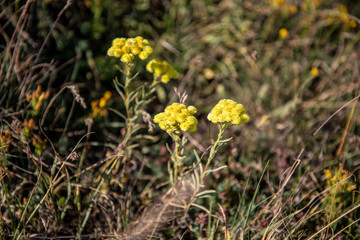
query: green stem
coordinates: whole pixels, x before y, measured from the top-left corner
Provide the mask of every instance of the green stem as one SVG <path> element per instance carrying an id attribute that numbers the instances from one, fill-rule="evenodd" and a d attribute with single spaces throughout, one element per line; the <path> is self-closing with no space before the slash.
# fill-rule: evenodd
<path id="1" fill-rule="evenodd" d="M 130 116 L 130 112 L 129 93 L 130 74 L 131 66 L 130 64 L 126 64 L 125 71 L 125 86 L 124 88 L 126 100 L 125 98 L 125 106 L 127 114 L 127 117 L 129 120 Z"/>
<path id="2" fill-rule="evenodd" d="M 177 140 L 176 138 L 175 144 L 174 165 L 174 180 L 175 184 L 177 182 L 178 170 L 179 163 L 181 163 L 181 156 L 179 154 L 180 146 L 181 148 L 179 141 L 179 137 Z"/>
<path id="3" fill-rule="evenodd" d="M 223 135 L 224 131 L 226 127 L 226 125 L 219 124 L 219 131 L 217 139 L 211 148 L 209 156 L 205 167 L 203 173 L 201 177 L 200 183 L 202 184 L 207 170 L 211 162 L 215 155 L 215 150 L 217 145 L 221 139 Z"/>

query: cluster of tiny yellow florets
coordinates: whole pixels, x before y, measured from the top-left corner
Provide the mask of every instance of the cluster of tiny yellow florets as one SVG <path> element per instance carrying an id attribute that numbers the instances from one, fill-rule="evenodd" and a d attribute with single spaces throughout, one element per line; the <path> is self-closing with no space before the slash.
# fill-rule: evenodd
<path id="1" fill-rule="evenodd" d="M 339 21 L 344 23 L 345 29 L 346 31 L 350 31 L 349 30 L 356 27 L 357 25 L 356 21 L 352 19 L 349 18 L 348 10 L 345 5 L 341 4 L 339 4 L 339 10 L 340 14 L 337 13 L 337 14 L 330 15 L 327 20 L 328 24 L 332 24 Z"/>
<path id="2" fill-rule="evenodd" d="M 214 107 L 208 115 L 208 120 L 214 123 L 228 124 L 233 125 L 239 125 L 243 123 L 249 122 L 250 118 L 246 110 L 243 106 L 244 105 L 239 104 L 232 100 L 226 99 L 222 99 L 224 100 L 220 100 L 218 104 Z"/>
<path id="3" fill-rule="evenodd" d="M 353 183 L 351 183 L 350 177 L 349 179 L 350 174 L 347 170 L 343 169 L 342 164 L 339 164 L 339 169 L 337 169 L 332 175 L 332 173 L 330 169 L 326 169 L 324 170 L 324 174 L 326 178 L 328 187 L 331 187 L 335 185 L 336 184 L 340 183 L 340 187 L 337 189 L 341 189 L 343 191 L 347 191 L 349 192 L 355 189 L 356 187 L 357 186 Z"/>
<path id="4" fill-rule="evenodd" d="M 298 10 L 296 5 L 291 4 L 290 6 L 287 2 L 288 1 L 282 0 L 270 0 L 270 2 L 274 9 L 278 9 L 285 13 L 296 14 Z"/>
<path id="5" fill-rule="evenodd" d="M 95 100 L 91 102 L 92 112 L 92 117 L 94 117 L 95 118 L 104 116 L 107 112 L 107 111 L 105 108 L 105 107 L 110 99 L 112 95 L 113 94 L 109 91 L 106 91 L 103 97 L 97 100 Z"/>
<path id="6" fill-rule="evenodd" d="M 110 56 L 117 57 L 115 58 L 120 58 L 122 62 L 126 63 L 130 63 L 132 61 L 137 57 L 143 60 L 147 59 L 149 56 L 153 51 L 152 47 L 149 45 L 149 41 L 140 36 L 133 38 L 115 38 L 112 43 L 112 46 L 108 49 L 107 54 Z"/>
<path id="7" fill-rule="evenodd" d="M 161 61 L 156 59 L 153 59 L 148 63 L 146 67 L 147 71 L 154 74 L 154 79 L 157 80 L 160 76 L 160 80 L 164 83 L 170 82 L 168 81 L 171 79 L 179 78 L 178 77 L 179 73 L 169 64 L 165 61 Z"/>
<path id="8" fill-rule="evenodd" d="M 163 130 L 165 130 L 168 134 L 172 134 L 179 135 L 183 132 L 188 131 L 196 131 L 198 120 L 193 116 L 198 110 L 193 106 L 186 107 L 185 105 L 178 103 L 174 103 L 167 107 L 164 112 L 157 114 L 154 118 L 154 122 L 159 124 L 159 127 Z"/>

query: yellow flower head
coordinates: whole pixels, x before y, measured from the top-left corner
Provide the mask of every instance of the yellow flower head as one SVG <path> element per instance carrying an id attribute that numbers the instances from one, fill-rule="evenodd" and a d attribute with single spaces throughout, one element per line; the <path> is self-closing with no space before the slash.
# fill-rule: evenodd
<path id="1" fill-rule="evenodd" d="M 0 140 L 0 148 L 1 152 L 3 149 L 6 153 L 9 149 L 9 148 L 11 141 L 11 137 L 10 130 L 8 129 L 3 132 L 4 131 L 0 130 L 1 131 Z"/>
<path id="2" fill-rule="evenodd" d="M 339 164 L 339 168 L 332 174 L 332 172 L 330 169 L 326 169 L 324 170 L 324 174 L 326 178 L 328 187 L 331 187 L 337 184 L 339 184 L 339 189 L 346 192 L 350 192 L 356 188 L 356 184 L 352 183 L 350 177 L 351 174 L 346 170 L 344 169 L 343 168 L 342 164 Z"/>
<path id="3" fill-rule="evenodd" d="M 23 133 L 25 137 L 30 137 L 31 133 L 35 127 L 35 125 L 36 125 L 34 120 L 32 118 L 28 120 L 24 120 L 24 124 Z"/>
<path id="4" fill-rule="evenodd" d="M 155 80 L 160 77 L 161 81 L 164 83 L 170 82 L 168 81 L 171 79 L 179 78 L 178 77 L 179 73 L 169 64 L 165 61 L 161 61 L 157 59 L 152 59 L 147 65 L 146 67 L 147 71 L 154 74 L 154 78 Z"/>
<path id="5" fill-rule="evenodd" d="M 30 102 L 33 109 L 31 112 L 32 115 L 37 115 L 43 106 L 45 102 L 49 97 L 50 95 L 50 91 L 41 92 L 41 87 L 42 86 L 38 85 L 37 89 L 30 94 L 31 93 L 27 93 L 26 97 L 28 102 Z"/>
<path id="6" fill-rule="evenodd" d="M 289 6 L 288 7 L 288 11 L 292 14 L 296 14 L 298 10 L 296 5 L 291 5 Z"/>
<path id="7" fill-rule="evenodd" d="M 91 102 L 92 113 L 92 117 L 97 118 L 99 118 L 105 115 L 107 112 L 106 106 L 111 98 L 112 94 L 110 91 L 106 91 L 103 96 L 102 98 L 95 100 Z"/>
<path id="8" fill-rule="evenodd" d="M 285 39 L 288 35 L 288 30 L 284 28 L 281 28 L 279 31 L 279 36 L 281 39 Z"/>
<path id="9" fill-rule="evenodd" d="M 244 105 L 239 104 L 232 100 L 226 99 L 222 99 L 224 100 L 220 100 L 218 104 L 214 107 L 208 115 L 208 120 L 214 123 L 226 124 L 227 126 L 232 125 L 240 125 L 240 124 L 249 122 L 250 118 L 248 114 L 247 115 L 247 110 L 242 106 Z"/>
<path id="10" fill-rule="evenodd" d="M 190 132 L 196 131 L 198 121 L 193 115 L 197 112 L 196 108 L 192 106 L 186 107 L 185 105 L 178 103 L 173 103 L 173 104 L 165 108 L 165 111 L 158 114 L 154 116 L 154 122 L 159 124 L 159 127 L 163 130 L 165 130 L 168 134 L 172 135 L 173 134 L 177 136 L 186 131 L 192 131 Z"/>
<path id="11" fill-rule="evenodd" d="M 317 77 L 319 75 L 319 71 L 318 68 L 314 67 L 315 68 L 312 68 L 310 72 L 313 77 Z"/>
<path id="12" fill-rule="evenodd" d="M 144 37 L 137 36 L 139 37 L 131 38 L 115 38 L 112 43 L 112 45 L 108 50 L 107 52 L 108 56 L 114 57 L 116 58 L 120 58 L 122 62 L 126 63 L 130 63 L 132 61 L 137 57 L 143 60 L 147 59 L 149 55 L 153 52 L 153 50 L 151 46 L 149 46 L 149 41 L 145 39 L 142 38 Z"/>

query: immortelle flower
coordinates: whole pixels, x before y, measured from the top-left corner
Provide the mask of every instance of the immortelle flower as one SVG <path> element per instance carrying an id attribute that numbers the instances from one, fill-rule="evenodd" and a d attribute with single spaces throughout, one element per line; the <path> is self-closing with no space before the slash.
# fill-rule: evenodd
<path id="1" fill-rule="evenodd" d="M 317 77 L 319 75 L 319 71 L 318 68 L 314 67 L 315 68 L 312 68 L 310 72 L 313 77 Z"/>
<path id="2" fill-rule="evenodd" d="M 152 47 L 149 45 L 149 41 L 140 36 L 137 37 L 133 38 L 115 38 L 112 43 L 112 45 L 108 50 L 107 52 L 108 56 L 114 57 L 116 58 L 120 58 L 122 62 L 126 63 L 130 63 L 132 61 L 137 57 L 142 60 L 146 60 L 153 51 Z"/>
<path id="3" fill-rule="evenodd" d="M 356 189 L 356 184 L 352 183 L 350 178 L 351 174 L 347 170 L 343 169 L 343 168 L 342 164 L 339 164 L 339 168 L 333 173 L 330 169 L 326 169 L 324 170 L 324 174 L 326 178 L 328 187 L 331 187 L 337 184 L 339 184 L 338 190 L 339 189 L 343 191 L 351 192 L 352 190 Z M 336 188 L 334 188 L 333 191 L 336 191 Z"/>
<path id="4" fill-rule="evenodd" d="M 288 30 L 284 28 L 281 28 L 279 31 L 279 36 L 281 39 L 285 39 L 288 35 Z"/>
<path id="5" fill-rule="evenodd" d="M 198 110 L 193 106 L 186 107 L 185 105 L 178 103 L 173 103 L 173 104 L 165 108 L 165 111 L 158 114 L 154 116 L 154 122 L 159 124 L 159 126 L 161 129 L 166 131 L 169 135 L 174 136 L 172 135 L 178 136 L 182 133 L 186 131 L 192 131 L 190 132 L 196 131 L 198 120 L 193 116 Z"/>
<path id="6" fill-rule="evenodd" d="M 10 149 L 9 148 L 11 141 L 11 137 L 10 130 L 8 129 L 4 131 L 5 132 L 0 135 L 0 150 L 4 150 L 2 151 L 6 152 Z"/>
<path id="7" fill-rule="evenodd" d="M 250 118 L 248 114 L 247 115 L 247 111 L 242 104 L 239 104 L 232 100 L 228 99 L 223 99 L 218 102 L 208 115 L 208 120 L 214 123 L 224 124 L 225 127 L 233 125 L 240 125 L 240 124 L 249 122 Z"/>
<path id="8" fill-rule="evenodd" d="M 97 100 L 92 101 L 91 103 L 92 113 L 92 117 L 96 118 L 103 117 L 107 112 L 106 106 L 109 101 L 111 98 L 112 94 L 110 91 L 106 91 L 103 96 L 103 97 Z"/>
<path id="9" fill-rule="evenodd" d="M 168 63 L 165 61 L 161 61 L 157 59 L 152 59 L 147 65 L 146 67 L 147 71 L 154 74 L 154 79 L 157 80 L 160 76 L 160 80 L 164 83 L 170 82 L 168 81 L 171 79 L 179 78 L 178 77 L 179 73 Z"/>
<path id="10" fill-rule="evenodd" d="M 49 97 L 50 95 L 50 91 L 41 92 L 41 87 L 39 84 L 36 90 L 30 94 L 31 93 L 27 93 L 26 97 L 28 102 L 31 102 L 31 105 L 33 109 L 31 112 L 32 115 L 37 115 L 42 108 L 45 102 Z"/>

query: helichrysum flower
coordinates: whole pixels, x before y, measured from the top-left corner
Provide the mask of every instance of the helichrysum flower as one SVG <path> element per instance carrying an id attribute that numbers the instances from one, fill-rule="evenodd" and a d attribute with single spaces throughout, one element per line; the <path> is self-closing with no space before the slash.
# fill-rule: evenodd
<path id="1" fill-rule="evenodd" d="M 155 115 L 154 120 L 155 123 L 158 123 L 160 128 L 170 134 L 180 135 L 182 133 L 186 131 L 196 131 L 198 120 L 193 116 L 198 110 L 193 106 L 186 107 L 185 105 L 178 103 L 174 103 L 166 108 L 165 111 Z"/>
<path id="2" fill-rule="evenodd" d="M 9 148 L 11 141 L 11 137 L 10 130 L 8 129 L 3 132 L 2 131 L 1 129 L 0 142 L 0 151 L 5 151 L 6 153 L 9 149 Z"/>
<path id="3" fill-rule="evenodd" d="M 326 169 L 324 170 L 324 174 L 326 178 L 328 187 L 331 187 L 335 185 L 335 184 L 339 184 L 340 189 L 343 191 L 345 191 L 350 192 L 356 188 L 356 185 L 353 183 L 351 183 L 351 179 L 349 178 L 351 174 L 346 170 L 344 169 L 343 168 L 342 164 L 339 164 L 339 168 L 332 174 L 332 173 L 330 169 Z"/>
<path id="4" fill-rule="evenodd" d="M 35 127 L 35 122 L 32 118 L 28 120 L 24 120 L 24 124 L 23 133 L 25 137 L 30 137 L 31 133 Z"/>
<path id="5" fill-rule="evenodd" d="M 317 77 L 319 75 L 319 71 L 318 68 L 314 67 L 315 68 L 312 68 L 310 72 L 313 77 Z"/>
<path id="6" fill-rule="evenodd" d="M 279 31 L 279 36 L 281 39 L 285 39 L 288 35 L 288 30 L 284 28 L 281 28 Z"/>
<path id="7" fill-rule="evenodd" d="M 154 74 L 154 78 L 155 80 L 159 78 L 160 76 L 160 80 L 164 83 L 170 82 L 168 81 L 171 79 L 179 78 L 178 77 L 179 73 L 169 64 L 165 61 L 161 61 L 157 59 L 152 59 L 147 65 L 146 67 L 147 71 Z"/>
<path id="8" fill-rule="evenodd" d="M 113 94 L 109 91 L 106 91 L 103 97 L 97 100 L 95 100 L 91 102 L 92 112 L 92 117 L 94 117 L 95 118 L 104 116 L 107 112 L 106 108 L 105 108 L 112 95 Z"/>
<path id="9" fill-rule="evenodd" d="M 41 86 L 39 85 L 35 91 L 31 93 L 33 94 L 27 93 L 26 97 L 28 102 L 31 102 L 31 107 L 32 105 L 33 110 L 31 111 L 32 115 L 37 115 L 43 106 L 45 101 L 49 98 L 50 94 L 50 91 L 41 92 Z"/>
<path id="10" fill-rule="evenodd" d="M 140 36 L 137 37 L 133 38 L 115 38 L 112 43 L 112 46 L 109 48 L 107 52 L 108 56 L 117 57 L 115 58 L 120 58 L 122 62 L 126 63 L 130 63 L 132 61 L 137 57 L 142 60 L 146 60 L 153 51 L 152 47 L 149 45 L 149 41 Z"/>
<path id="11" fill-rule="evenodd" d="M 228 99 L 222 99 L 224 100 L 220 100 L 218 104 L 214 107 L 208 115 L 208 120 L 214 123 L 226 124 L 227 126 L 232 125 L 240 125 L 240 124 L 249 122 L 250 118 L 246 110 L 243 105 L 239 104 L 232 100 Z"/>

